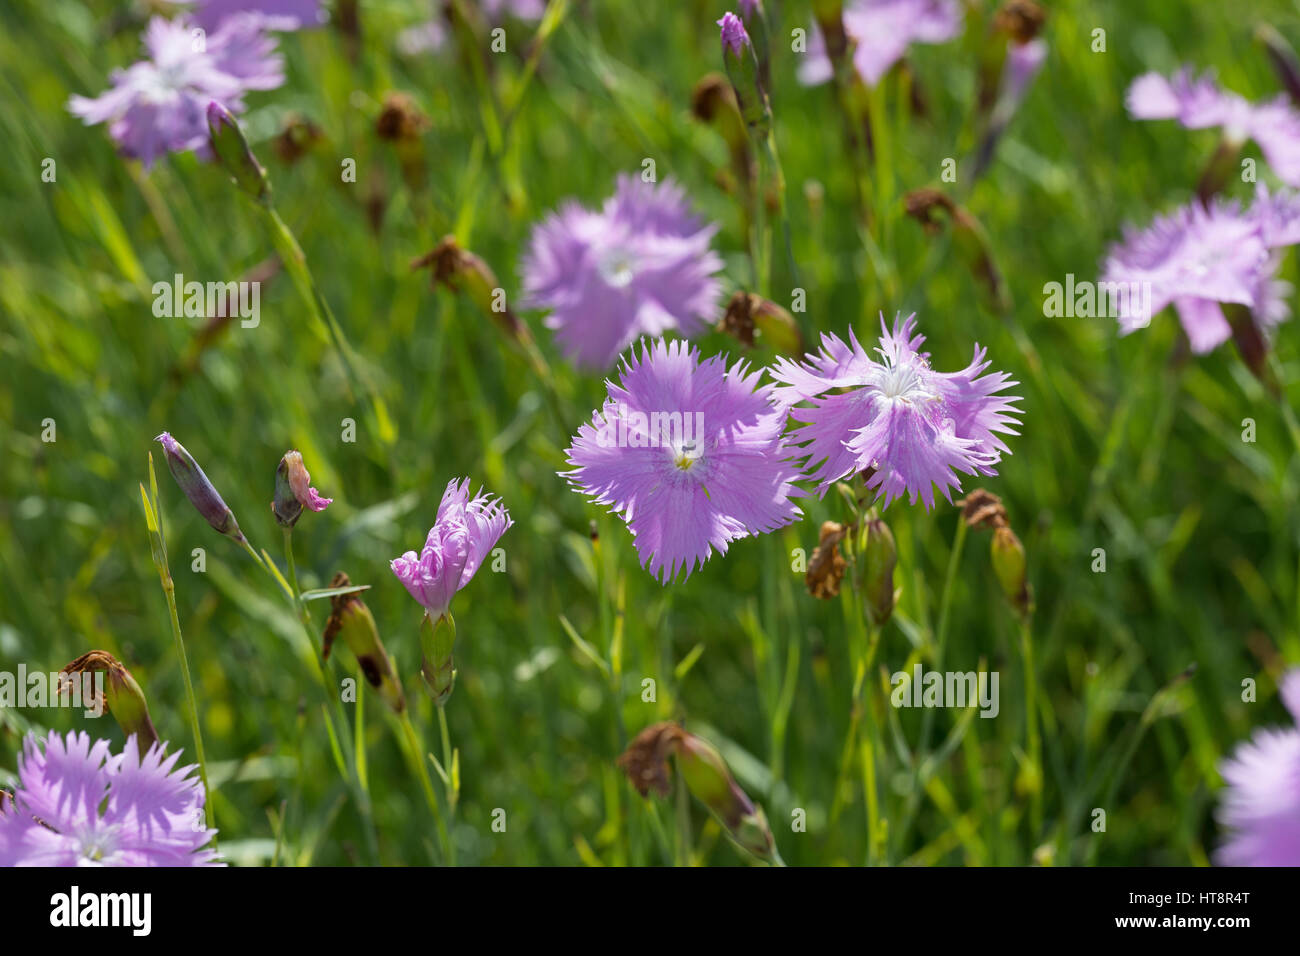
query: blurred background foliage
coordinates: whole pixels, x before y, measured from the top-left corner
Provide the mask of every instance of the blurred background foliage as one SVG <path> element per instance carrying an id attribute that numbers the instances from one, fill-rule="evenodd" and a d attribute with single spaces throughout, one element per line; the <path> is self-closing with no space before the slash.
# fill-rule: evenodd
<path id="1" fill-rule="evenodd" d="M 805 520 L 781 533 L 739 542 L 684 582 L 664 589 L 637 565 L 625 527 L 568 490 L 560 476 L 569 436 L 603 397 L 602 378 L 573 372 L 534 313 L 525 315 L 555 375 L 547 384 L 470 301 L 438 288 L 409 264 L 449 233 L 490 263 L 517 306 L 520 256 L 532 225 L 567 196 L 596 205 L 648 158 L 718 224 L 727 291 L 750 285 L 741 202 L 727 186 L 727 144 L 689 109 L 695 83 L 720 67 L 716 2 L 570 2 L 539 46 L 537 24 L 508 23 L 506 53 L 459 49 L 402 56 L 397 32 L 431 17 L 430 3 L 361 1 L 359 39 L 332 27 L 281 35 L 288 77 L 282 90 L 251 94 L 243 122 L 325 296 L 392 414 L 392 435 L 381 435 L 282 271 L 263 282 L 260 326 L 200 337 L 205 320 L 153 316 L 151 284 L 172 278 L 231 281 L 263 266 L 274 253 L 262 221 L 220 168 L 182 154 L 145 171 L 118 158 L 104 128 L 86 128 L 64 108 L 70 93 L 96 95 L 138 55 L 143 3 L 12 0 L 0 9 L 0 126 L 10 173 L 0 179 L 0 667 L 55 670 L 92 647 L 112 651 L 144 685 L 160 735 L 192 753 L 184 693 L 137 492 L 157 433 L 170 430 L 205 467 L 256 547 L 283 554 L 268 507 L 279 456 L 296 447 L 333 508 L 300 521 L 295 538 L 303 587 L 324 587 L 340 569 L 362 584 L 431 750 L 438 725 L 418 677 L 418 608 L 387 568 L 388 559 L 422 544 L 447 480 L 467 474 L 504 499 L 517 523 L 505 536 L 506 572 L 482 572 L 457 599 L 459 681 L 447 711 L 463 777 L 453 836 L 465 864 L 671 863 L 672 802 L 642 801 L 613 764 L 629 737 L 654 720 L 679 719 L 720 747 L 747 792 L 765 808 L 789 864 L 863 863 L 868 853 L 867 811 L 857 754 L 841 777 L 854 677 L 843 602 L 810 598 L 791 552 L 815 547 L 820 522 L 845 517 L 839 495 L 807 501 Z M 891 709 L 873 674 L 883 860 L 894 863 L 1202 864 L 1215 847 L 1216 762 L 1256 726 L 1284 719 L 1273 688 L 1284 662 L 1300 663 L 1296 452 L 1280 408 L 1229 347 L 1189 361 L 1171 313 L 1124 339 L 1111 320 L 1044 316 L 1043 284 L 1091 278 L 1122 227 L 1189 200 L 1216 134 L 1126 118 L 1122 94 L 1141 71 L 1214 66 L 1225 86 L 1258 100 L 1280 89 L 1252 29 L 1263 21 L 1300 44 L 1300 7 L 1286 0 L 1049 3 L 1048 58 L 982 179 L 968 181 L 976 71 L 994 8 L 974 4 L 961 39 L 913 50 L 872 97 L 884 135 L 868 177 L 877 220 L 868 236 L 855 215 L 855 166 L 831 87 L 800 87 L 787 36 L 812 22 L 809 3 L 768 2 L 775 21 L 773 105 L 806 311 L 795 315 L 808 342 L 824 330 L 873 337 L 881 314 L 917 311 L 937 368 L 964 367 L 975 340 L 1022 385 L 1025 427 L 987 488 L 1002 496 L 1029 556 L 1044 754 L 1041 829 L 1030 822 L 1019 629 L 988 564 L 988 533 L 970 532 L 955 568 L 945 666 L 1001 671 L 999 717 Z M 244 553 L 214 533 L 160 473 L 161 502 L 225 851 L 236 863 L 429 863 L 437 837 L 381 701 L 363 698 L 368 800 L 379 849 L 367 851 L 362 811 L 336 772 L 291 610 Z M 899 542 L 898 606 L 876 658 L 886 672 L 933 664 L 938 605 L 960 512 L 898 504 L 884 514 Z M 943 233 L 932 237 L 904 215 L 902 195 L 924 185 L 948 188 L 985 227 L 1014 304 L 997 315 Z M 82 728 L 120 740 L 119 728 L 66 709 L 0 710 L 0 783 L 9 780 L 26 730 Z M 400 151 L 374 131 L 387 94 L 405 92 L 430 123 Z M 720 866 L 746 862 L 697 804 L 691 859 Z M 273 142 L 294 113 L 316 124 L 322 137 L 293 162 Z M 1300 380 L 1295 321 L 1274 342 L 1284 383 Z M 568 635 L 560 617 L 607 662 L 620 651 L 610 677 Z M 717 332 L 699 342 L 706 352 L 742 348 Z M 1193 663 L 1199 667 L 1148 710 L 1154 695 Z M 947 157 L 959 160 L 956 185 L 938 179 Z M 190 571 L 192 549 L 206 549 L 206 573 Z M 1258 681 L 1259 702 L 1242 703 L 1245 678 Z M 1092 808 L 1107 810 L 1107 832 L 1092 832 Z M 57 161 L 57 182 L 40 181 L 44 158 Z M 791 832 L 794 809 L 806 809 L 807 833 Z M 506 810 L 506 833 L 491 831 L 493 809 Z M 356 160 L 356 183 L 342 182 L 343 160 Z M 356 442 L 341 440 L 344 419 L 357 421 Z"/>

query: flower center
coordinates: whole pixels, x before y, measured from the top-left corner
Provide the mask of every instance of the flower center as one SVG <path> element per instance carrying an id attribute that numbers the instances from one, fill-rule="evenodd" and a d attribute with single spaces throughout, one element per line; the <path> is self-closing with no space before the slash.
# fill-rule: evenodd
<path id="1" fill-rule="evenodd" d="M 635 274 L 631 257 L 625 250 L 615 249 L 605 254 L 600 260 L 597 268 L 601 276 L 608 286 L 615 288 L 623 288 L 627 286 L 633 281 Z"/>
<path id="2" fill-rule="evenodd" d="M 701 439 L 672 439 L 666 444 L 674 468 L 681 473 L 692 473 L 694 477 L 701 478 L 705 470 L 702 464 L 704 457 L 704 445 Z"/>
<path id="3" fill-rule="evenodd" d="M 80 844 L 80 854 L 85 860 L 97 863 L 116 852 L 116 842 L 112 831 L 91 827 L 78 834 L 77 838 Z"/>
<path id="4" fill-rule="evenodd" d="M 889 366 L 877 386 L 880 396 L 889 400 L 909 404 L 918 403 L 934 397 L 926 390 L 923 380 L 917 369 L 909 363 Z"/>

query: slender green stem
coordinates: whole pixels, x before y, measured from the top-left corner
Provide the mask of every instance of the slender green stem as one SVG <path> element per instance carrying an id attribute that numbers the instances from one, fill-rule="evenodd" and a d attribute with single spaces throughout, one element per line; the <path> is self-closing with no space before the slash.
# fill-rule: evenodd
<path id="1" fill-rule="evenodd" d="M 883 854 L 883 833 L 878 793 L 876 760 L 879 732 L 871 705 L 872 670 L 880 635 L 879 627 L 871 626 L 868 633 L 868 645 L 859 665 L 854 693 L 854 714 L 865 717 L 865 731 L 860 746 L 860 754 L 868 830 L 868 844 L 867 863 L 872 866 L 882 861 Z"/>
<path id="2" fill-rule="evenodd" d="M 260 555 L 254 550 L 246 538 L 241 536 L 238 540 L 240 544 L 243 548 L 264 571 L 266 569 L 264 562 Z"/>
<path id="3" fill-rule="evenodd" d="M 340 359 L 354 391 L 364 391 L 370 403 L 376 426 L 382 435 L 392 429 L 386 406 L 369 378 L 359 373 L 354 363 L 352 350 L 327 301 L 319 290 L 306 261 L 306 256 L 293 233 L 269 202 L 259 207 L 266 217 L 274 245 L 279 256 L 310 313 Z"/>
<path id="4" fill-rule="evenodd" d="M 450 772 L 452 761 L 452 751 L 450 740 L 448 723 L 445 712 L 445 707 L 440 706 L 435 709 L 437 709 L 440 727 L 440 733 L 444 758 L 444 767 Z"/>
<path id="5" fill-rule="evenodd" d="M 967 535 L 967 525 L 963 516 L 959 514 L 939 602 L 939 612 L 934 634 L 933 670 L 940 670 L 943 664 L 949 627 L 950 614 L 958 571 Z M 930 742 L 936 708 L 925 708 L 922 720 L 922 728 L 917 751 L 914 756 L 912 791 L 899 831 L 900 839 L 905 838 L 913 822 L 922 787 L 922 772 L 930 759 Z"/>
<path id="6" fill-rule="evenodd" d="M 941 669 L 944 661 L 953 593 L 967 534 L 967 525 L 963 516 L 959 515 L 944 581 L 935 636 L 934 669 Z M 932 708 L 926 708 L 922 720 L 921 748 L 924 755 L 928 757 L 930 736 L 936 711 Z M 922 759 L 916 763 L 918 785 L 920 769 L 926 761 Z"/>
<path id="7" fill-rule="evenodd" d="M 309 618 L 309 613 L 300 598 L 301 592 L 296 572 L 296 567 L 292 543 L 292 527 L 283 527 L 286 561 L 289 580 L 298 610 L 305 623 Z"/>
<path id="8" fill-rule="evenodd" d="M 444 769 L 447 775 L 446 789 L 449 807 L 450 828 L 454 831 L 454 827 L 460 787 L 458 760 L 452 748 L 445 706 L 435 706 L 438 715 L 443 753 Z M 456 854 L 454 840 L 449 838 L 447 845 L 447 853 L 448 865 L 456 866 Z"/>
<path id="9" fill-rule="evenodd" d="M 953 591 L 967 532 L 967 526 L 963 516 L 958 516 L 958 523 L 946 571 L 943 590 L 940 601 L 940 609 L 936 632 L 936 666 L 942 664 L 947 635 Z"/>
<path id="10" fill-rule="evenodd" d="M 206 763 L 196 699 L 193 687 L 187 655 L 180 625 L 175 598 L 175 586 L 168 569 L 159 568 L 160 579 L 167 602 L 174 642 L 181 669 L 188 704 L 191 728 L 195 743 L 195 752 L 201 781 L 205 796 L 205 817 L 207 826 L 212 829 L 215 824 L 213 796 L 208 786 L 206 774 Z"/>
<path id="11" fill-rule="evenodd" d="M 800 285 L 797 267 L 793 252 L 792 238 L 787 205 L 786 184 L 783 169 L 777 148 L 774 129 L 770 129 L 764 143 L 774 182 L 774 189 L 777 200 L 777 215 L 781 223 L 785 255 L 791 281 L 794 286 Z M 773 256 L 769 263 L 768 296 L 775 298 L 778 294 Z"/>
<path id="12" fill-rule="evenodd" d="M 684 778 L 680 771 L 676 775 L 676 841 L 675 846 L 676 866 L 690 866 L 692 858 L 689 796 Z"/>
<path id="13" fill-rule="evenodd" d="M 452 863 L 454 858 L 451 840 L 428 769 L 425 755 L 426 751 L 410 718 L 409 709 L 404 709 L 400 716 L 400 722 L 411 757 L 411 761 L 415 768 L 427 803 L 439 834 L 445 861 Z"/>
<path id="14" fill-rule="evenodd" d="M 1031 824 L 1033 840 L 1037 841 L 1040 837 L 1043 819 L 1043 771 L 1041 759 L 1041 743 L 1038 725 L 1037 698 L 1037 680 L 1033 649 L 1032 620 L 1030 614 L 1024 614 L 1021 621 L 1021 645 L 1025 671 L 1025 695 L 1027 752 L 1034 776 L 1031 800 Z"/>
<path id="15" fill-rule="evenodd" d="M 343 754 L 346 771 L 346 782 L 351 790 L 362 820 L 362 828 L 366 838 L 368 852 L 373 860 L 378 860 L 378 841 L 368 792 L 359 772 L 350 736 L 344 733 L 348 724 L 337 696 L 333 691 L 335 684 L 329 675 L 328 664 L 315 651 L 314 629 L 309 609 L 301 597 L 302 593 L 298 581 L 292 543 L 292 528 L 283 528 L 287 569 L 291 591 L 290 602 L 296 611 L 310 650 L 309 656 L 314 664 L 313 674 L 325 699 L 324 714 L 331 737 L 337 741 Z M 259 562 L 269 577 L 275 580 L 275 575 L 265 563 Z"/>

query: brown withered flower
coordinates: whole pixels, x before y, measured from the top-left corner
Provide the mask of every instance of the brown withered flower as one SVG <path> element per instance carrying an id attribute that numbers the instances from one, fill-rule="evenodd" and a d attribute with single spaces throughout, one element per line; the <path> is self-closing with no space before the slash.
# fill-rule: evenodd
<path id="1" fill-rule="evenodd" d="M 945 212 L 955 221 L 968 222 L 969 216 L 965 210 L 940 190 L 930 187 L 923 187 L 905 194 L 904 201 L 906 214 L 917 221 L 928 235 L 935 235 L 942 231 L 943 223 L 936 213 Z"/>
<path id="2" fill-rule="evenodd" d="M 1047 16 L 1046 10 L 1034 0 L 1008 0 L 997 12 L 994 19 L 994 29 L 1010 36 L 1013 41 L 1019 44 L 1027 43 L 1037 37 L 1044 26 Z"/>
<path id="3" fill-rule="evenodd" d="M 279 159 L 289 164 L 295 163 L 311 150 L 316 143 L 323 139 L 323 130 L 311 120 L 296 113 L 287 116 L 281 126 L 281 130 L 272 141 L 274 151 Z"/>
<path id="4" fill-rule="evenodd" d="M 723 317 L 718 326 L 719 330 L 733 337 L 747 347 L 753 347 L 755 330 L 752 312 L 753 308 L 751 300 L 756 297 L 738 290 L 730 299 Z"/>
<path id="5" fill-rule="evenodd" d="M 780 306 L 758 295 L 739 290 L 729 300 L 723 317 L 716 327 L 720 331 L 733 337 L 747 347 L 754 347 L 760 339 L 777 351 L 802 355 L 804 350 L 802 336 L 791 314 Z"/>
<path id="6" fill-rule="evenodd" d="M 738 111 L 734 92 L 729 81 L 721 73 L 711 72 L 702 77 L 692 91 L 691 108 L 694 116 L 704 122 L 712 122 L 720 109 L 729 107 Z"/>
<path id="7" fill-rule="evenodd" d="M 103 696 L 96 694 L 95 701 L 86 701 L 87 705 L 109 711 L 127 736 L 135 734 L 140 756 L 144 755 L 159 739 L 151 719 L 143 691 L 126 667 L 109 653 L 102 650 L 91 650 L 66 665 L 60 672 L 59 695 L 74 688 L 73 676 L 104 673 Z"/>
<path id="8" fill-rule="evenodd" d="M 383 105 L 375 126 L 376 134 L 382 139 L 398 142 L 413 142 L 432 126 L 430 120 L 419 107 L 413 97 L 403 92 L 390 92 L 385 97 Z"/>
<path id="9" fill-rule="evenodd" d="M 970 529 L 985 530 L 1008 526 L 1007 512 L 998 496 L 984 489 L 977 488 L 972 490 L 967 496 L 956 503 L 963 509 L 963 517 Z"/>
<path id="10" fill-rule="evenodd" d="M 492 268 L 479 256 L 461 247 L 454 235 L 447 235 L 429 252 L 413 260 L 411 264 L 412 270 L 429 268 L 433 285 L 442 285 L 454 292 L 463 293 L 488 317 L 513 339 L 521 343 L 532 341 L 527 327 L 505 303 L 504 293 Z"/>
<path id="11" fill-rule="evenodd" d="M 819 542 L 811 555 L 805 577 L 806 588 L 812 597 L 828 600 L 839 595 L 847 564 L 839 549 L 840 543 L 852 527 L 827 520 L 821 525 Z"/>
<path id="12" fill-rule="evenodd" d="M 683 731 L 678 725 L 670 722 L 651 724 L 640 732 L 630 743 L 627 749 L 616 761 L 640 795 L 645 798 L 652 790 L 659 796 L 666 796 L 671 792 L 668 759 L 672 755 L 674 743 L 681 738 Z"/>

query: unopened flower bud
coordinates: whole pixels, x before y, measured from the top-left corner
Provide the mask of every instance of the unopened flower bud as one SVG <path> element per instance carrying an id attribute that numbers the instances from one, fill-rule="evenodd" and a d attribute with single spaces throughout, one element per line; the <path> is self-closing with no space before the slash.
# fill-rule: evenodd
<path id="1" fill-rule="evenodd" d="M 324 134 L 320 127 L 310 119 L 296 114 L 290 114 L 282 122 L 280 132 L 271 143 L 276 153 L 283 162 L 291 164 L 297 162 L 319 142 L 324 139 Z"/>
<path id="2" fill-rule="evenodd" d="M 679 770 L 688 790 L 710 810 L 737 844 L 760 859 L 769 862 L 777 861 L 775 843 L 763 810 L 752 802 L 734 779 L 720 753 L 706 741 L 686 732 L 676 724 L 667 722 L 649 726 L 635 737 L 617 763 L 643 797 L 652 790 L 661 797 L 670 793 L 668 757 L 677 756 Z"/>
<path id="3" fill-rule="evenodd" d="M 70 685 L 73 675 L 102 673 L 105 677 L 103 688 L 103 701 L 95 701 L 96 706 L 102 705 L 115 719 L 128 737 L 134 733 L 141 757 L 159 740 L 151 719 L 143 691 L 128 670 L 107 651 L 92 650 L 71 662 L 61 670 L 60 693 Z"/>
<path id="4" fill-rule="evenodd" d="M 187 450 L 168 433 L 163 431 L 155 440 L 163 445 L 169 470 L 187 498 L 205 520 L 218 532 L 240 542 L 246 542 L 234 516 L 201 468 Z"/>
<path id="5" fill-rule="evenodd" d="M 444 706 L 453 692 L 456 673 L 453 654 L 456 632 L 454 620 L 449 613 L 442 613 L 434 622 L 427 613 L 422 619 L 420 637 L 422 654 L 421 673 L 428 694 L 438 706 Z"/>
<path id="6" fill-rule="evenodd" d="M 766 92 L 771 89 L 770 76 L 770 49 L 766 13 L 760 0 L 737 0 L 740 18 L 753 44 L 759 72 L 759 80 L 761 89 Z"/>
<path id="7" fill-rule="evenodd" d="M 402 714 L 406 705 L 403 691 L 393 660 L 387 653 L 380 639 L 374 617 L 365 603 L 354 593 L 331 596 L 331 614 L 327 622 L 323 637 L 323 658 L 328 659 L 334 641 L 341 637 L 354 655 L 367 681 L 379 694 L 395 713 Z M 345 588 L 351 584 L 346 572 L 338 572 L 331 581 L 331 588 Z"/>
<path id="8" fill-rule="evenodd" d="M 1021 542 L 1009 526 L 994 528 L 991 550 L 991 558 L 995 573 L 1005 597 L 1022 617 L 1030 612 L 1032 605 L 1027 576 L 1026 554 Z"/>
<path id="9" fill-rule="evenodd" d="M 897 549 L 895 539 L 887 524 L 873 512 L 866 518 L 859 542 L 864 610 L 873 627 L 882 627 L 891 617 L 894 606 L 894 572 L 897 561 Z"/>
<path id="10" fill-rule="evenodd" d="M 747 125 L 757 133 L 766 134 L 770 121 L 770 114 L 766 96 L 760 82 L 758 64 L 754 50 L 744 24 L 734 13 L 728 12 L 718 21 L 725 69 L 730 80 L 742 115 Z"/>
<path id="11" fill-rule="evenodd" d="M 275 477 L 275 488 L 271 509 L 277 523 L 282 527 L 291 528 L 296 524 L 303 510 L 303 506 L 294 493 L 288 479 L 288 463 L 286 454 L 278 464 Z"/>
<path id="12" fill-rule="evenodd" d="M 219 161 L 232 176 L 235 183 L 242 191 L 260 203 L 268 203 L 270 196 L 270 185 L 265 170 L 257 160 L 235 118 L 226 108 L 216 101 L 211 101 L 206 111 L 212 151 Z"/>

